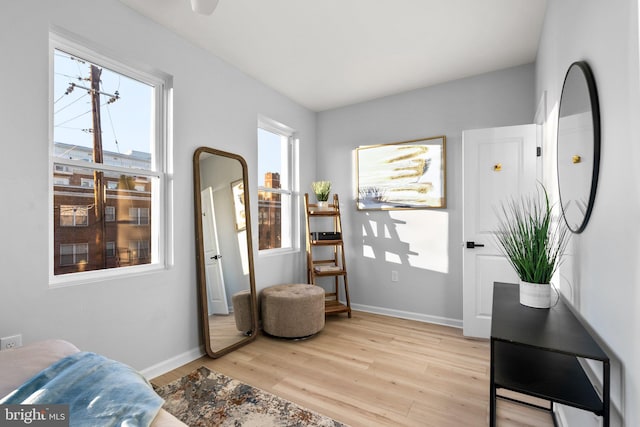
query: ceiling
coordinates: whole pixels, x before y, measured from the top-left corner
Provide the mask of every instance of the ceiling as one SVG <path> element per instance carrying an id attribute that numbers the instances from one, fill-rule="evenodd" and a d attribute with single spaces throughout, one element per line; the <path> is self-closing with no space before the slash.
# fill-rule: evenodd
<path id="1" fill-rule="evenodd" d="M 313 111 L 321 111 L 487 72 L 533 62 L 536 55 L 547 0 L 221 0 L 212 15 L 206 16 L 192 12 L 189 0 L 119 0 L 125 4 L 228 62 L 244 72 Z"/>

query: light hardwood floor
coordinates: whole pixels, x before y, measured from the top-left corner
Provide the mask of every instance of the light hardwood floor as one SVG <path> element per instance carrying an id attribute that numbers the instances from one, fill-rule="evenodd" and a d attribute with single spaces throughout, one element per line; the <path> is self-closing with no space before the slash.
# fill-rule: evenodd
<path id="1" fill-rule="evenodd" d="M 201 358 L 153 380 L 155 385 L 164 385 L 204 365 L 211 369 L 272 393 L 352 426 L 488 426 L 489 384 L 489 341 L 465 339 L 459 329 L 355 311 L 351 320 L 342 315 L 328 317 L 324 330 L 313 338 L 299 341 L 282 340 L 259 335 L 255 341 L 219 359 Z M 543 411 L 498 400 L 498 426 L 553 426 L 550 415 Z"/>

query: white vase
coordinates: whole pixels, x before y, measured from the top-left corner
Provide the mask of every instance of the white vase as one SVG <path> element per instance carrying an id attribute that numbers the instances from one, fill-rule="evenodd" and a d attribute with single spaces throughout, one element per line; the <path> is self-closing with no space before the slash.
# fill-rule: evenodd
<path id="1" fill-rule="evenodd" d="M 551 284 L 540 284 L 527 282 L 521 280 L 519 285 L 520 297 L 520 304 L 530 307 L 537 308 L 549 308 L 551 300 Z"/>
<path id="2" fill-rule="evenodd" d="M 328 208 L 328 201 L 317 201 L 317 206 L 318 210 L 324 210 Z"/>

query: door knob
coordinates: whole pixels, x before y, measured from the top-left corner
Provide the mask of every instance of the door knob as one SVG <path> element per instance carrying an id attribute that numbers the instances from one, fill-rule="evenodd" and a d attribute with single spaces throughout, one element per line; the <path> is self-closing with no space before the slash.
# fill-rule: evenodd
<path id="1" fill-rule="evenodd" d="M 483 247 L 486 245 L 482 244 L 476 243 L 472 241 L 467 241 L 466 244 L 466 248 L 468 248 L 472 249 L 478 247 Z"/>
<path id="2" fill-rule="evenodd" d="M 216 255 L 214 256 L 213 256 L 209 259 L 217 260 L 222 258 L 222 255 Z"/>

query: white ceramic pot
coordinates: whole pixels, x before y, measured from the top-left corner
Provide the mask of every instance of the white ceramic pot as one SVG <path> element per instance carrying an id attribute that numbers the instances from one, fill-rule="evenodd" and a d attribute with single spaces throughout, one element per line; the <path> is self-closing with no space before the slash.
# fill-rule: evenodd
<path id="1" fill-rule="evenodd" d="M 318 210 L 324 210 L 328 209 L 328 201 L 317 201 L 317 206 Z"/>
<path id="2" fill-rule="evenodd" d="M 521 280 L 519 285 L 520 297 L 520 304 L 530 307 L 537 308 L 549 308 L 551 304 L 551 284 L 541 284 L 526 282 Z"/>

